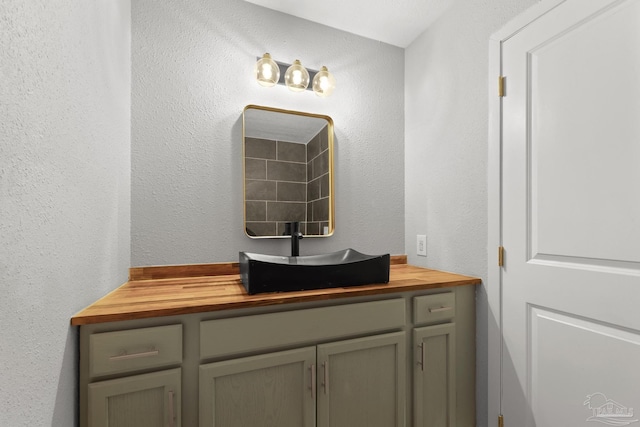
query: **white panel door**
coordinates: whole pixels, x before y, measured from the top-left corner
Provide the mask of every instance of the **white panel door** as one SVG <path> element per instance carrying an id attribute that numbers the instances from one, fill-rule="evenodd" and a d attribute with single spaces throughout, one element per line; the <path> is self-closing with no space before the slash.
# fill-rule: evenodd
<path id="1" fill-rule="evenodd" d="M 506 83 L 502 121 L 502 239 L 505 250 L 505 265 L 502 272 L 502 408 L 505 426 L 569 427 L 591 425 L 639 425 L 640 412 L 640 0 L 566 0 L 535 19 L 502 43 L 502 65 Z"/>

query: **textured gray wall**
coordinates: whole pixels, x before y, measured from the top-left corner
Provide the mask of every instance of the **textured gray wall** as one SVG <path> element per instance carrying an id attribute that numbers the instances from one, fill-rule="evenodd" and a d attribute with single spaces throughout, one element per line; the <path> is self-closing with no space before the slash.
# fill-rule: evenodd
<path id="1" fill-rule="evenodd" d="M 493 1 L 453 2 L 446 13 L 406 49 L 405 82 L 405 209 L 406 215 L 405 232 L 406 250 L 411 264 L 482 277 L 485 284 L 477 291 L 477 390 L 478 426 L 487 425 L 487 300 L 485 291 L 487 272 L 487 249 L 493 254 L 496 248 L 487 248 L 487 190 L 488 122 L 488 42 L 490 35 L 501 28 L 508 21 L 536 2 L 536 0 L 491 0 Z M 427 234 L 427 258 L 416 256 L 416 234 Z"/>
<path id="2" fill-rule="evenodd" d="M 0 4 L 0 323 L 0 426 L 75 426 L 77 410 L 77 334 L 69 324 L 72 315 L 126 280 L 130 257 L 130 0 L 73 1 L 69 0 L 46 1 L 3 0 Z"/>
<path id="3" fill-rule="evenodd" d="M 249 103 L 330 115 L 335 122 L 336 208 L 336 232 L 330 238 L 308 238 L 301 242 L 301 255 L 344 249 L 348 247 L 370 253 L 404 253 L 404 79 L 404 50 L 313 23 L 238 0 L 179 0 L 168 2 L 136 0 L 132 8 L 132 265 L 199 263 L 237 260 L 238 251 L 286 254 L 290 244 L 284 240 L 254 240 L 245 236 L 243 230 L 242 169 L 242 109 Z M 264 88 L 258 85 L 252 75 L 255 58 L 269 51 L 274 59 L 284 62 L 300 59 L 306 67 L 318 69 L 325 64 L 337 79 L 337 89 L 331 97 L 322 100 L 311 92 L 294 93 L 282 86 Z"/>

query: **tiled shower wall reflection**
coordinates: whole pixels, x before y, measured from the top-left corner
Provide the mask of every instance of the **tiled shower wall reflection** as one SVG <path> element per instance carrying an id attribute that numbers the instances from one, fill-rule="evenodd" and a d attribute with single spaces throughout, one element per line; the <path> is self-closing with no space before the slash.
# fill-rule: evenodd
<path id="1" fill-rule="evenodd" d="M 284 223 L 298 220 L 301 224 L 301 232 L 306 235 L 317 235 L 324 234 L 329 220 L 329 168 L 328 129 L 326 127 L 308 142 L 296 142 L 278 141 L 245 137 L 245 175 L 246 227 L 248 235 L 261 236 L 284 235 Z"/>

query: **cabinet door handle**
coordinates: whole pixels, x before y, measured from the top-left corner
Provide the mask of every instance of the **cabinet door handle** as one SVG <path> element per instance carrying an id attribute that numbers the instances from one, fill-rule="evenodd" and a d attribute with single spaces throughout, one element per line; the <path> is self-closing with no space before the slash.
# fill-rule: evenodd
<path id="1" fill-rule="evenodd" d="M 312 364 L 310 368 L 311 382 L 311 387 L 310 385 L 312 399 L 315 399 L 316 385 L 316 369 L 315 364 Z"/>
<path id="2" fill-rule="evenodd" d="M 328 394 L 329 382 L 329 370 L 328 361 L 326 361 L 322 363 L 323 369 L 323 373 L 324 377 L 323 381 L 324 393 L 325 395 Z"/>
<path id="3" fill-rule="evenodd" d="M 418 347 L 420 348 L 420 359 L 418 363 L 421 367 L 421 371 L 424 371 L 425 363 L 425 345 L 423 341 Z"/>
<path id="4" fill-rule="evenodd" d="M 169 427 L 173 427 L 175 426 L 174 413 L 174 394 L 173 390 L 168 391 L 169 403 Z"/>
<path id="5" fill-rule="evenodd" d="M 452 309 L 452 307 L 444 306 L 440 306 L 442 307 L 434 308 L 429 308 L 429 312 L 431 313 L 435 313 L 447 311 Z"/>
<path id="6" fill-rule="evenodd" d="M 147 357 L 156 356 L 160 353 L 157 349 L 152 351 L 142 352 L 139 353 L 125 354 L 114 356 L 109 357 L 110 362 L 111 361 L 116 361 L 133 359 Z"/>

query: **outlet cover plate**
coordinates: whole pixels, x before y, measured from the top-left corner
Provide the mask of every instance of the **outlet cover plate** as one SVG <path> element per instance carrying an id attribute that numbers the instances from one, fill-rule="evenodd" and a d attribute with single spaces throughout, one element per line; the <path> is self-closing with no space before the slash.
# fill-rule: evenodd
<path id="1" fill-rule="evenodd" d="M 417 250 L 416 252 L 418 256 L 427 256 L 426 241 L 426 235 L 417 235 Z"/>

